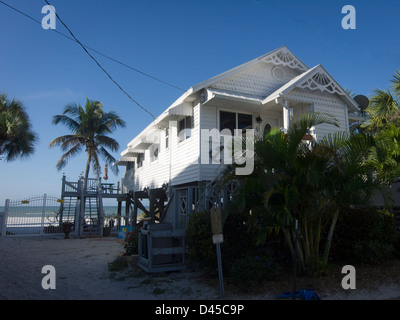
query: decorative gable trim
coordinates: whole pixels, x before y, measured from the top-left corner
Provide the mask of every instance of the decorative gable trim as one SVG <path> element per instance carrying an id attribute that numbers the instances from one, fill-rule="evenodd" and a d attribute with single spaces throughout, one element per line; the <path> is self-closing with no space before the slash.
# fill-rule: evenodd
<path id="1" fill-rule="evenodd" d="M 326 91 L 332 94 L 336 93 L 340 95 L 346 95 L 346 93 L 329 75 L 326 71 L 321 68 L 319 68 L 317 72 L 311 76 L 304 82 L 297 85 L 298 88 L 307 88 L 311 90 L 319 90 L 322 92 Z"/>
<path id="2" fill-rule="evenodd" d="M 289 67 L 293 69 L 297 69 L 301 71 L 305 71 L 309 68 L 302 62 L 292 53 L 284 46 L 272 54 L 270 54 L 261 59 L 260 60 L 267 63 L 271 63 L 275 65 L 280 65 Z"/>
<path id="3" fill-rule="evenodd" d="M 306 65 L 291 52 L 285 45 L 275 50 L 262 56 L 252 60 L 239 66 L 229 70 L 211 78 L 192 87 L 187 91 L 191 94 L 195 93 L 203 89 L 215 85 L 218 81 L 223 81 L 261 62 L 266 63 L 271 63 L 274 65 L 287 66 L 293 69 L 296 69 L 301 71 L 305 71 L 309 69 Z"/>
<path id="4" fill-rule="evenodd" d="M 304 72 L 287 83 L 263 100 L 264 105 L 274 100 L 291 92 L 294 88 L 304 89 L 308 89 L 312 91 L 318 90 L 321 92 L 326 92 L 330 94 L 338 94 L 346 103 L 353 110 L 358 110 L 358 105 L 347 93 L 329 74 L 320 64 L 315 67 Z"/>

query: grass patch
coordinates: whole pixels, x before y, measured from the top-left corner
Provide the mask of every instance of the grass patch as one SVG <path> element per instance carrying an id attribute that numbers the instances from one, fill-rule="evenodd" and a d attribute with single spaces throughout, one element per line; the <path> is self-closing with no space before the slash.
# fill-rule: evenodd
<path id="1" fill-rule="evenodd" d="M 108 270 L 111 272 L 117 272 L 122 270 L 128 267 L 128 264 L 127 260 L 121 257 L 117 257 L 115 260 L 109 263 L 108 264 Z"/>

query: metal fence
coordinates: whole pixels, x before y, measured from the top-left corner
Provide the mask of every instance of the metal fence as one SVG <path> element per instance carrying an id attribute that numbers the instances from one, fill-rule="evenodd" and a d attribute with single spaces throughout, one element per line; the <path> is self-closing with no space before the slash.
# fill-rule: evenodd
<path id="1" fill-rule="evenodd" d="M 16 200 L 7 199 L 1 221 L 0 228 L 1 235 L 12 236 L 28 236 L 57 235 L 63 235 L 60 218 L 60 214 L 62 206 L 62 200 L 54 196 L 50 196 L 46 194 L 42 195 Z"/>

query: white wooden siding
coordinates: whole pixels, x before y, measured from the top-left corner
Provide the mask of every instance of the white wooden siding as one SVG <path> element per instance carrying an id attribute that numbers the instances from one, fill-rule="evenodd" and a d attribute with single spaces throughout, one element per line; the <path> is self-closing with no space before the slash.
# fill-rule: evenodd
<path id="1" fill-rule="evenodd" d="M 165 144 L 166 134 L 165 129 L 161 131 L 159 139 L 160 143 L 158 145 L 159 151 L 157 160 L 153 160 L 151 153 L 155 147 L 151 147 L 145 150 L 145 159 L 142 166 L 138 169 L 136 164 L 134 175 L 126 173 L 124 179 L 124 184 L 128 190 L 132 190 L 136 191 L 141 190 L 146 187 L 151 188 L 156 188 L 161 187 L 163 183 L 168 183 L 171 185 L 176 185 L 199 180 L 198 179 L 199 150 L 198 146 L 199 136 L 199 107 L 197 104 L 193 109 L 193 127 L 191 130 L 191 137 L 181 142 L 178 141 L 177 130 L 178 130 L 176 121 L 173 126 L 169 128 L 169 146 L 167 149 Z"/>
<path id="2" fill-rule="evenodd" d="M 347 114 L 347 107 L 343 101 L 339 98 L 337 94 L 330 94 L 325 92 L 313 91 L 306 89 L 296 89 L 291 92 L 287 95 L 290 100 L 306 103 L 306 104 L 312 102 L 313 104 L 311 111 L 323 113 L 330 115 L 338 121 L 339 128 L 335 126 L 326 124 L 320 125 L 315 128 L 315 132 L 317 140 L 322 138 L 329 133 L 333 133 L 337 131 L 344 131 L 348 132 L 349 130 Z"/>
<path id="3" fill-rule="evenodd" d="M 282 80 L 276 80 L 272 75 L 273 64 L 261 62 L 242 71 L 232 76 L 218 82 L 210 87 L 224 90 L 243 93 L 256 96 L 265 97 L 276 91 L 278 89 L 284 84 L 289 81 L 294 77 L 302 73 L 298 71 L 285 66 L 280 66 L 284 72 L 284 76 Z"/>
<path id="4" fill-rule="evenodd" d="M 219 108 L 210 106 L 201 106 L 201 128 L 210 130 L 219 128 L 218 119 L 218 112 Z M 201 163 L 200 174 L 199 181 L 208 180 L 214 180 L 218 174 L 219 170 L 221 170 L 225 167 L 222 165 L 213 164 L 209 163 L 207 164 Z M 202 149 L 201 152 L 205 152 Z M 205 151 L 209 153 L 209 150 Z"/>
<path id="5" fill-rule="evenodd" d="M 134 178 L 129 180 L 132 175 L 126 174 L 128 178 L 125 182 L 126 186 L 134 190 L 141 190 L 145 187 L 154 188 L 161 187 L 164 182 L 174 186 L 191 182 L 207 180 L 214 180 L 218 174 L 225 166 L 208 163 L 200 163 L 201 153 L 200 129 L 219 129 L 219 110 L 226 110 L 226 107 L 220 108 L 217 104 L 204 106 L 197 101 L 192 104 L 193 112 L 193 127 L 191 131 L 191 137 L 181 142 L 178 141 L 177 132 L 177 126 L 179 119 L 169 129 L 169 148 L 165 149 L 165 130 L 161 130 L 158 160 L 151 161 L 150 150 L 146 150 L 142 168 L 135 168 Z M 283 78 L 277 79 L 272 74 L 274 65 L 270 63 L 260 62 L 237 73 L 212 84 L 211 88 L 240 93 L 265 98 L 302 72 L 286 66 L 280 66 L 283 71 Z M 330 114 L 338 120 L 340 128 L 329 125 L 321 125 L 314 129 L 318 140 L 329 133 L 337 131 L 349 131 L 346 105 L 339 95 L 305 88 L 301 89 L 296 88 L 284 96 L 293 104 L 294 120 L 306 112 L 312 111 Z M 254 123 L 256 134 L 262 134 L 263 126 L 267 119 L 272 119 L 280 128 L 283 124 L 282 108 L 274 106 L 275 111 L 269 110 L 270 106 L 260 106 L 261 117 L 264 121 L 260 124 Z M 242 109 L 236 100 L 235 109 L 231 112 L 238 112 L 249 113 L 244 103 Z M 253 113 L 253 121 L 259 114 Z"/>

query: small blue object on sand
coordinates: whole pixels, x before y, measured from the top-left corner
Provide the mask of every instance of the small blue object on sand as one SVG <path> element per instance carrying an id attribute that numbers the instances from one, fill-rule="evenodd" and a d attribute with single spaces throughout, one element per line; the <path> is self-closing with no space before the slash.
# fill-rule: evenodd
<path id="1" fill-rule="evenodd" d="M 321 300 L 321 298 L 312 290 L 314 289 L 304 289 L 297 292 L 295 294 L 295 298 L 306 300 Z M 278 298 L 293 298 L 293 292 L 284 292 L 283 294 L 275 296 Z"/>

